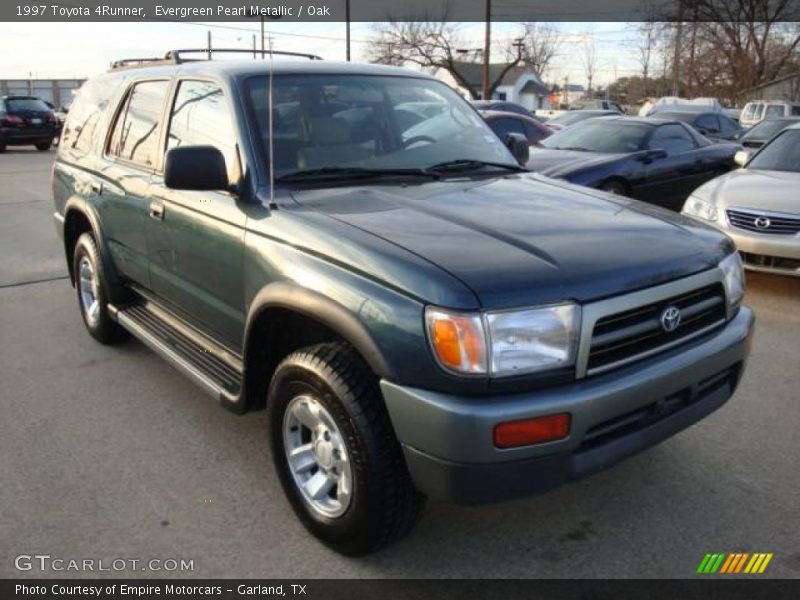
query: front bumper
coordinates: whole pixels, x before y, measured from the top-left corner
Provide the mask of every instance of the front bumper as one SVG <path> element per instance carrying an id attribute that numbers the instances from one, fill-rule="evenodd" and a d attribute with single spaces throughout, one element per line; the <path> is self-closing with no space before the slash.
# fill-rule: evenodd
<path id="1" fill-rule="evenodd" d="M 753 233 L 726 226 L 723 230 L 733 240 L 737 248 L 743 255 L 743 265 L 750 270 L 796 276 L 800 276 L 800 235 L 781 235 Z"/>
<path id="2" fill-rule="evenodd" d="M 543 491 L 606 468 L 677 433 L 719 408 L 733 394 L 742 374 L 751 339 L 754 315 L 744 306 L 724 327 L 678 348 L 602 375 L 590 377 L 567 385 L 520 394 L 477 398 L 459 397 L 381 382 L 384 398 L 415 486 L 433 498 L 460 503 L 482 503 L 499 501 Z M 572 414 L 570 435 L 563 440 L 519 448 L 499 449 L 493 445 L 493 429 L 498 423 L 563 412 Z"/>

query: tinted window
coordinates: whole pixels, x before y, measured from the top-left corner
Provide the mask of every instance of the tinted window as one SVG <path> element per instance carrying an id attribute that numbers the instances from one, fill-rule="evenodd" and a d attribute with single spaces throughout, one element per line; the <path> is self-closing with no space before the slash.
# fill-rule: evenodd
<path id="1" fill-rule="evenodd" d="M 722 132 L 727 133 L 737 131 L 739 128 L 735 121 L 728 117 L 723 115 L 717 115 L 720 122 Z"/>
<path id="2" fill-rule="evenodd" d="M 747 165 L 747 169 L 757 169 L 800 172 L 800 130 L 789 130 L 781 133 L 762 149 Z"/>
<path id="3" fill-rule="evenodd" d="M 238 158 L 236 152 L 236 136 L 234 132 L 233 120 L 222 89 L 214 83 L 198 81 L 181 81 L 173 104 L 167 142 L 167 149 L 182 146 L 209 145 L 215 147 L 221 151 L 225 159 L 230 181 L 238 180 Z"/>
<path id="4" fill-rule="evenodd" d="M 695 126 L 699 129 L 703 129 L 710 133 L 718 133 L 720 130 L 719 123 L 715 115 L 702 115 L 697 118 L 695 122 Z"/>
<path id="5" fill-rule="evenodd" d="M 555 149 L 580 150 L 607 153 L 627 153 L 641 150 L 645 138 L 652 128 L 649 124 L 633 122 L 626 122 L 622 119 L 600 118 L 579 123 L 567 129 L 562 130 L 541 141 L 542 146 Z"/>
<path id="6" fill-rule="evenodd" d="M 785 128 L 789 125 L 799 121 L 775 120 L 764 120 L 752 127 L 746 134 L 741 137 L 741 141 L 744 142 L 750 140 L 766 140 Z"/>
<path id="7" fill-rule="evenodd" d="M 156 167 L 159 130 L 159 120 L 169 84 L 167 81 L 149 81 L 136 84 L 129 94 L 117 118 L 108 153 L 150 168 Z"/>
<path id="8" fill-rule="evenodd" d="M 793 116 L 800 116 L 800 106 L 793 106 L 791 110 L 792 117 Z"/>
<path id="9" fill-rule="evenodd" d="M 505 140 L 508 133 L 518 133 L 526 136 L 522 123 L 516 119 L 506 118 L 498 118 L 490 121 L 489 124 L 492 129 L 498 136 L 501 140 Z"/>
<path id="10" fill-rule="evenodd" d="M 781 105 L 767 105 L 766 110 L 764 114 L 764 118 L 767 119 L 773 117 L 780 117 L 784 116 L 784 107 Z"/>
<path id="11" fill-rule="evenodd" d="M 6 103 L 7 111 L 11 113 L 36 111 L 37 112 L 48 112 L 52 110 L 44 101 L 38 98 L 7 98 Z"/>
<path id="12" fill-rule="evenodd" d="M 670 155 L 686 152 L 695 148 L 694 141 L 687 131 L 682 126 L 675 124 L 669 124 L 658 127 L 650 139 L 649 144 L 649 149 L 663 149 Z"/>
<path id="13" fill-rule="evenodd" d="M 97 127 L 119 83 L 118 79 L 101 78 L 88 81 L 82 85 L 70 109 L 59 144 L 64 148 L 87 152 L 90 148 L 96 136 L 100 133 Z"/>

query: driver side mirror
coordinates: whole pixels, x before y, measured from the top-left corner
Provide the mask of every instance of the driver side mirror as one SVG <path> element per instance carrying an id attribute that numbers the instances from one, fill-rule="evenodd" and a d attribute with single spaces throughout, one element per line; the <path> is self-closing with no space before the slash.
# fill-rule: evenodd
<path id="1" fill-rule="evenodd" d="M 227 191 L 231 188 L 228 177 L 225 160 L 220 150 L 212 146 L 184 146 L 170 149 L 166 155 L 164 171 L 164 183 L 167 188 L 183 190 L 208 191 Z"/>
<path id="2" fill-rule="evenodd" d="M 750 153 L 744 150 L 740 150 L 735 153 L 734 158 L 734 163 L 740 167 L 744 167 L 748 161 L 750 157 Z"/>
<path id="3" fill-rule="evenodd" d="M 516 133 L 507 133 L 505 140 L 505 144 L 520 165 L 525 165 L 529 159 L 529 154 L 530 156 L 528 141 L 522 134 Z"/>

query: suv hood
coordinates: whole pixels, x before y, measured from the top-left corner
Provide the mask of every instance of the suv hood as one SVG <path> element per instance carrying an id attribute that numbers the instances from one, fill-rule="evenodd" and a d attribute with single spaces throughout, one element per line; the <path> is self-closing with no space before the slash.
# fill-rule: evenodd
<path id="1" fill-rule="evenodd" d="M 403 186 L 364 186 L 293 191 L 293 196 L 299 204 L 378 237 L 440 267 L 470 287 L 485 308 L 499 309 L 567 300 L 585 302 L 650 286 L 714 267 L 733 247 L 728 239 L 714 229 L 650 205 L 554 181 L 531 174 L 524 174 L 490 179 L 449 181 Z M 374 264 L 375 273 L 380 275 L 380 264 Z"/>

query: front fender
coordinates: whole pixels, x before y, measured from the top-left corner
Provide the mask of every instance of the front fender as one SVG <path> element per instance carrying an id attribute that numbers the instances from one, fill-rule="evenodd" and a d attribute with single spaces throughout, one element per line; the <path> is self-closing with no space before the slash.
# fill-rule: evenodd
<path id="1" fill-rule="evenodd" d="M 369 365 L 375 374 L 383 379 L 396 380 L 396 374 L 390 366 L 388 361 L 368 330 L 359 320 L 356 315 L 341 304 L 323 294 L 291 282 L 275 282 L 265 286 L 253 298 L 246 318 L 244 356 L 248 355 L 252 327 L 259 315 L 271 308 L 282 308 L 296 312 L 319 322 L 338 334 L 355 348 Z"/>

